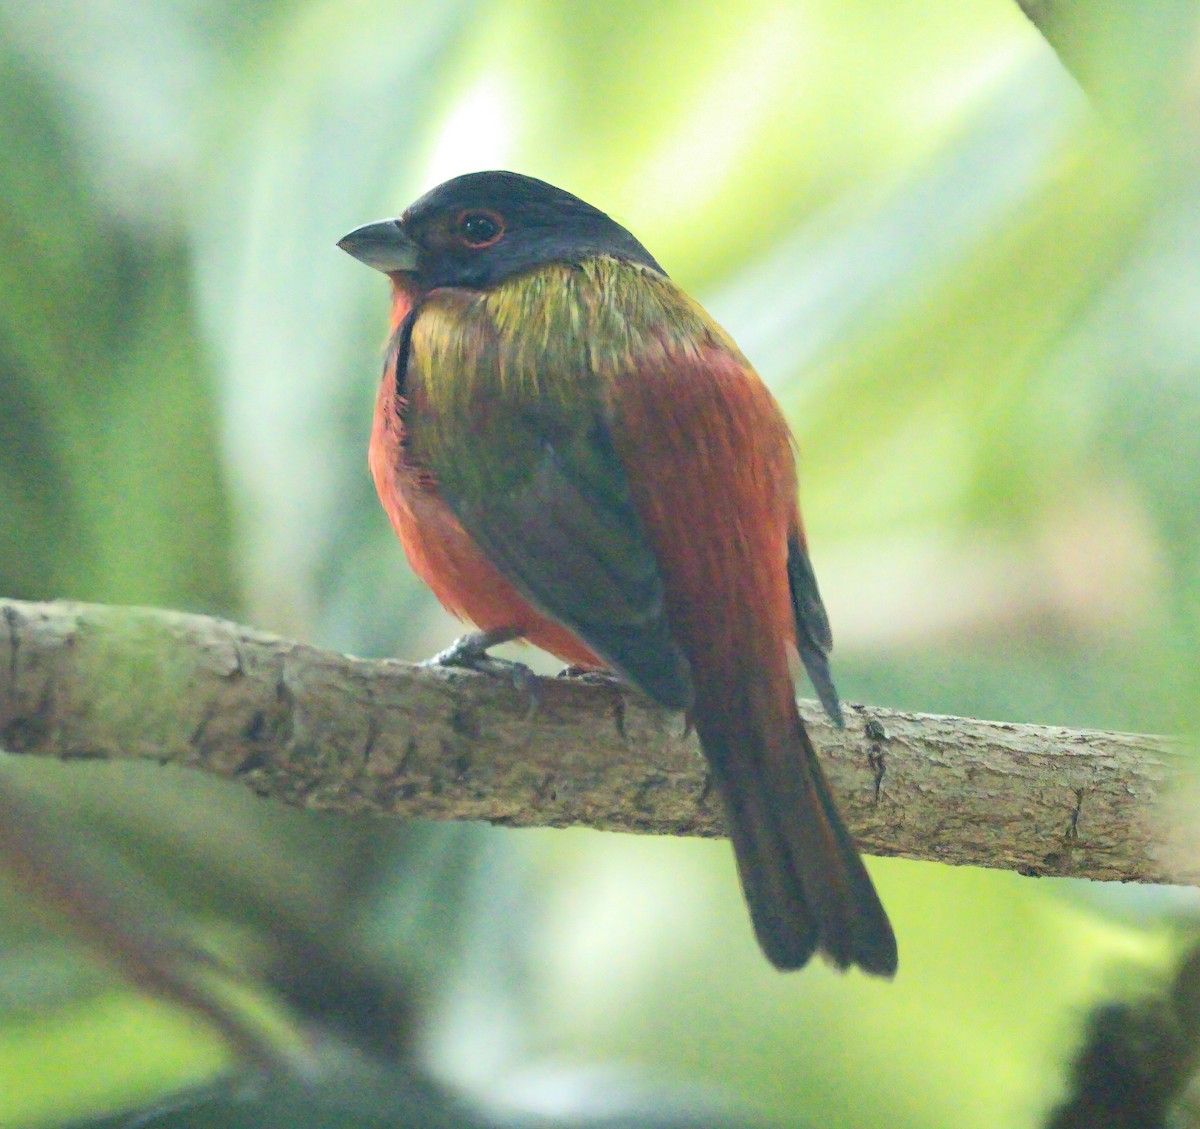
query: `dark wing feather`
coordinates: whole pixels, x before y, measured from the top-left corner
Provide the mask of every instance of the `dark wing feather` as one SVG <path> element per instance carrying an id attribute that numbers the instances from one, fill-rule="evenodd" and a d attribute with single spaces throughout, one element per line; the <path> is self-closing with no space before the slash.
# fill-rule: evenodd
<path id="1" fill-rule="evenodd" d="M 810 560 L 799 535 L 794 532 L 788 541 L 788 574 L 793 608 L 796 624 L 796 642 L 797 650 L 820 701 L 828 716 L 840 727 L 845 724 L 839 700 L 830 672 L 828 654 L 832 647 L 832 635 Z"/>
<path id="2" fill-rule="evenodd" d="M 692 685 L 688 663 L 672 638 L 665 611 L 663 581 L 631 499 L 625 475 L 603 421 L 595 417 L 566 428 L 563 420 L 541 420 L 524 416 L 527 461 L 523 473 L 514 481 L 510 463 L 503 488 L 488 495 L 440 490 L 459 521 L 497 567 L 538 608 L 576 633 L 586 644 L 643 693 L 667 707 L 683 710 L 692 704 Z"/>

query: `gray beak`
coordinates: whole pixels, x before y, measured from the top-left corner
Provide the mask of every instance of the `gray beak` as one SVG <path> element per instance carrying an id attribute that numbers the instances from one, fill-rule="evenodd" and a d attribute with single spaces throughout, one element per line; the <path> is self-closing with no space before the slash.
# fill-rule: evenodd
<path id="1" fill-rule="evenodd" d="M 352 231 L 337 242 L 337 246 L 363 263 L 385 273 L 414 272 L 418 269 L 418 247 L 405 232 L 397 219 L 387 219 L 366 224 Z"/>

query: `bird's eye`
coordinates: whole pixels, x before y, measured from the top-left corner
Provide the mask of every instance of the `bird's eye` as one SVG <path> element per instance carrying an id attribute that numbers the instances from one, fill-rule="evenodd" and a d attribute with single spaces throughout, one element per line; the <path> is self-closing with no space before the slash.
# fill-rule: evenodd
<path id="1" fill-rule="evenodd" d="M 458 219 L 457 230 L 462 241 L 467 245 L 476 249 L 488 246 L 496 242 L 504 232 L 503 224 L 498 216 L 490 212 L 464 212 Z"/>

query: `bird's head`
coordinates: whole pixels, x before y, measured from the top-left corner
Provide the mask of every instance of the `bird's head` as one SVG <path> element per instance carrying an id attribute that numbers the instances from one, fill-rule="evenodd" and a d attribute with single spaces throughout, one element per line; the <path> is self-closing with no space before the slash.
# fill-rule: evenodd
<path id="1" fill-rule="evenodd" d="M 573 195 L 537 179 L 506 171 L 470 173 L 445 182 L 421 197 L 398 218 L 379 221 L 359 227 L 341 239 L 338 246 L 361 261 L 385 273 L 405 288 L 421 293 L 440 287 L 486 289 L 513 275 L 549 263 L 569 263 L 605 255 L 664 271 L 634 236 L 602 212 Z"/>

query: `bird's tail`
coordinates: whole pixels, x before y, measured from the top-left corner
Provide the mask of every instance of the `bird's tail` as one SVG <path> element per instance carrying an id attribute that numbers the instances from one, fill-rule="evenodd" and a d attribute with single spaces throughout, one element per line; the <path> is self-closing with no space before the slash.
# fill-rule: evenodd
<path id="1" fill-rule="evenodd" d="M 841 970 L 855 964 L 868 973 L 890 977 L 897 971 L 897 949 L 893 930 L 858 852 L 840 816 L 788 686 L 787 717 L 764 725 L 756 709 L 711 713 L 703 708 L 704 696 L 698 694 L 697 731 L 724 803 L 741 882 L 759 943 L 770 961 L 782 971 L 802 967 L 817 950 Z"/>

